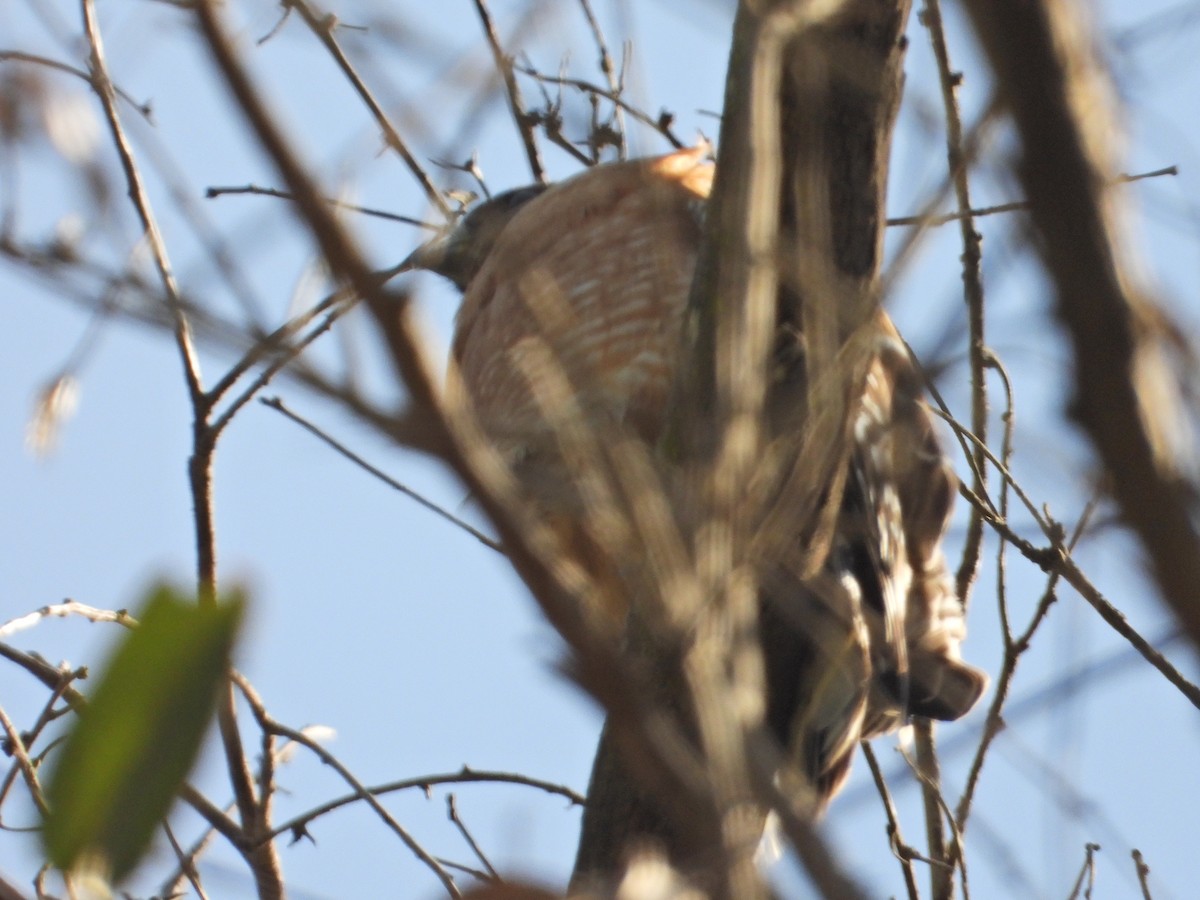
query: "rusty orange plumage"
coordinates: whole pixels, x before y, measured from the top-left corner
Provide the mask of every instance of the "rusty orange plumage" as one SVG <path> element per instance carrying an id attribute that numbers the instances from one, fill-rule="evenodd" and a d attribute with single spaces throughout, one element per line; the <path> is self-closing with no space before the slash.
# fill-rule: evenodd
<path id="1" fill-rule="evenodd" d="M 598 166 L 557 185 L 520 189 L 480 205 L 451 233 L 414 253 L 413 264 L 448 276 L 465 292 L 453 341 L 448 393 L 470 404 L 483 430 L 586 563 L 596 556 L 582 531 L 566 473 L 554 464 L 558 437 L 537 394 L 537 366 L 549 359 L 573 390 L 573 401 L 585 421 L 622 426 L 651 444 L 659 437 L 682 347 L 681 327 L 714 171 L 705 146 L 660 157 Z M 921 398 L 922 385 L 887 315 L 878 313 L 878 351 L 870 367 L 857 417 L 850 476 L 830 562 L 818 579 L 801 580 L 783 567 L 762 573 L 762 631 L 768 681 L 768 723 L 826 801 L 843 782 L 857 740 L 891 730 L 912 713 L 953 720 L 976 702 L 987 679 L 959 658 L 964 619 L 941 548 L 956 483 Z M 848 655 L 839 649 L 849 638 L 856 649 Z"/>
<path id="2" fill-rule="evenodd" d="M 535 443 L 550 436 L 518 360 L 530 340 L 543 341 L 577 390 L 582 408 L 600 408 L 648 437 L 661 419 L 678 352 L 680 318 L 695 262 L 700 226 L 697 210 L 711 187 L 712 169 L 700 151 L 688 151 L 663 158 L 607 165 L 550 188 L 516 210 L 466 288 L 451 351 L 460 377 L 450 380 L 468 394 L 486 432 L 503 445 Z"/>

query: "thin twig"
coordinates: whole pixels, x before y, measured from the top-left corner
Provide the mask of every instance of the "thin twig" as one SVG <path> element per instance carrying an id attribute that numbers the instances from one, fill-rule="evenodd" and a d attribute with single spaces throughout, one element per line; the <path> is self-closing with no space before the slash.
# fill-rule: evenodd
<path id="1" fill-rule="evenodd" d="M 47 726 L 65 714 L 69 714 L 72 710 L 69 705 L 62 709 L 55 709 L 58 700 L 63 697 L 78 674 L 66 669 L 60 671 L 60 681 L 53 686 L 33 726 L 25 731 L 22 736 L 27 750 L 33 747 Z M 0 787 L 0 806 L 2 806 L 16 780 L 17 773 L 22 770 L 20 764 L 15 764 L 9 771 Z M 52 739 L 35 760 L 38 765 L 58 742 Z"/>
<path id="2" fill-rule="evenodd" d="M 28 755 L 24 738 L 1 706 L 0 709 L 0 725 L 7 738 L 7 750 L 14 758 L 22 773 L 34 803 L 42 817 L 47 816 L 49 809 L 37 773 L 37 768 Z"/>
<path id="3" fill-rule="evenodd" d="M 292 745 L 287 743 L 281 748 L 276 748 L 274 735 L 262 732 L 262 751 L 269 757 L 260 761 L 259 782 L 262 792 L 269 799 L 274 792 L 274 772 L 277 765 L 285 760 L 290 753 Z M 199 856 L 214 834 L 221 833 L 219 829 L 212 824 L 214 812 L 217 816 L 224 816 L 235 809 L 235 805 L 229 807 L 224 813 L 212 807 L 206 812 L 202 810 L 201 814 L 210 824 L 210 828 L 195 839 L 185 855 L 185 860 L 193 860 Z M 158 894 L 165 897 L 174 896 L 180 882 L 186 875 L 181 865 L 162 882 Z M 244 691 L 248 689 L 253 697 L 258 697 L 244 680 L 240 686 Z M 240 832 L 238 838 L 243 844 L 248 840 Z M 255 840 L 261 841 L 265 838 L 261 833 Z M 273 833 L 268 837 L 273 840 L 278 834 Z"/>
<path id="4" fill-rule="evenodd" d="M 517 773 L 481 770 L 476 770 L 465 767 L 458 772 L 432 774 L 367 787 L 366 791 L 375 796 L 406 790 L 419 790 L 427 793 L 433 786 L 453 784 L 497 783 L 533 788 L 549 794 L 565 798 L 571 805 L 584 806 L 585 798 L 568 787 Z M 361 800 L 359 793 L 352 793 L 326 802 L 276 826 L 270 836 L 274 838 L 287 833 L 302 833 L 310 822 L 328 813 Z"/>
<path id="5" fill-rule="evenodd" d="M 548 75 L 529 65 L 515 65 L 516 71 L 542 82 L 575 88 L 583 93 L 601 97 L 611 102 L 620 110 L 628 113 L 636 120 L 646 125 L 663 136 L 676 149 L 681 149 L 686 145 L 676 137 L 669 127 L 674 117 L 660 113 L 656 118 L 614 92 L 584 80 L 560 75 Z"/>
<path id="6" fill-rule="evenodd" d="M 931 408 L 932 413 L 947 422 L 954 431 L 982 451 L 984 457 L 996 468 L 999 475 L 1012 489 L 1038 526 L 1048 536 L 1052 535 L 1053 529 L 1043 513 L 1012 474 L 1003 460 L 986 445 L 978 441 L 973 432 L 944 410 Z M 990 504 L 985 503 L 981 508 L 989 522 L 996 519 L 999 514 L 997 509 Z M 977 496 L 974 491 L 963 486 L 963 496 Z"/>
<path id="7" fill-rule="evenodd" d="M 597 160 L 578 149 L 561 130 L 562 122 L 561 117 L 557 114 L 557 110 L 551 109 L 550 114 L 543 117 L 541 123 L 545 134 L 548 140 L 566 152 L 582 165 L 586 167 L 590 167 L 596 164 Z"/>
<path id="8" fill-rule="evenodd" d="M 148 196 L 115 104 L 116 93 L 105 64 L 102 40 L 95 16 L 93 0 L 80 0 L 89 49 L 90 83 L 101 104 L 126 180 L 129 196 L 142 225 L 143 233 L 167 297 L 175 322 L 176 339 L 183 361 L 189 393 L 194 404 L 203 403 L 203 388 L 189 326 L 183 313 L 180 294 L 163 239 L 149 202 Z"/>
<path id="9" fill-rule="evenodd" d="M 52 665 L 37 655 L 21 651 L 4 642 L 0 642 L 0 658 L 5 658 L 19 666 L 52 691 L 61 691 L 62 697 L 74 711 L 78 711 L 86 706 L 86 697 L 71 687 L 61 687 L 65 679 L 69 681 L 85 679 L 88 675 L 87 667 L 80 667 L 73 670 Z"/>
<path id="10" fill-rule="evenodd" d="M 951 841 L 945 858 L 940 860 L 935 858 L 926 860 L 935 869 L 943 869 L 947 874 L 948 882 L 945 888 L 952 897 L 954 887 L 953 873 L 956 867 L 960 873 L 964 900 L 970 900 L 970 894 L 967 865 L 964 852 L 963 835 L 945 798 L 940 786 L 940 773 L 936 773 L 938 781 L 931 780 L 929 772 L 918 760 L 913 760 L 901 746 L 898 751 L 909 769 L 924 788 L 932 791 L 940 822 L 949 826 Z M 938 885 L 935 878 L 933 884 L 936 891 Z M 916 746 L 920 753 L 920 742 Z M 938 759 L 934 756 L 935 764 Z"/>
<path id="11" fill-rule="evenodd" d="M 1019 535 L 1004 521 L 993 519 L 988 524 L 1005 540 L 1012 544 L 1021 554 L 1047 572 L 1056 571 L 1100 614 L 1102 619 L 1127 641 L 1198 709 L 1200 709 L 1200 688 L 1185 677 L 1137 631 L 1130 625 L 1124 615 L 1096 588 L 1079 568 L 1072 558 L 1053 548 L 1039 548 Z M 960 491 L 971 503 L 981 503 L 968 492 Z"/>
<path id="12" fill-rule="evenodd" d="M 233 818 L 193 787 L 185 784 L 179 791 L 180 798 L 205 820 L 209 827 L 226 839 L 233 847 L 244 854 L 249 850 L 245 831 Z M 231 808 L 236 809 L 236 804 Z"/>
<path id="13" fill-rule="evenodd" d="M 337 208 L 355 212 L 372 217 L 408 224 L 430 231 L 437 232 L 443 227 L 416 218 L 374 208 L 359 205 L 327 197 L 326 202 Z M 240 186 L 209 186 L 205 191 L 205 198 L 213 199 L 229 195 L 257 195 L 289 200 L 293 199 L 287 191 L 250 184 Z"/>
<path id="14" fill-rule="evenodd" d="M 248 836 L 251 841 L 260 840 L 269 829 L 271 820 L 270 813 L 275 793 L 275 766 L 278 756 L 275 750 L 275 734 L 263 729 L 261 739 L 261 755 L 259 769 L 260 814 L 257 831 Z M 239 675 L 237 679 L 237 686 L 253 709 L 266 709 L 262 698 L 246 678 Z"/>
<path id="15" fill-rule="evenodd" d="M 221 434 L 236 414 L 286 366 L 314 342 L 329 331 L 337 320 L 354 306 L 351 302 L 330 309 L 321 322 L 308 333 L 281 352 L 277 356 L 229 405 L 212 423 L 210 427 L 214 439 Z"/>
<path id="16" fill-rule="evenodd" d="M 1003 619 L 1004 660 L 997 679 L 993 701 L 988 710 L 981 739 L 969 769 L 965 786 L 952 818 L 960 831 L 965 831 L 972 804 L 986 757 L 994 739 L 1004 727 L 1003 712 L 1019 659 L 1029 647 L 1033 635 L 1040 626 L 1056 598 L 1055 589 L 1061 574 L 1056 571 L 1050 573 L 1045 589 L 1026 628 L 1020 637 L 1013 638 L 1006 603 L 1002 602 L 1000 608 Z M 1070 538 L 1063 547 L 1064 555 L 1069 555 L 1084 533 L 1095 507 L 1090 503 L 1085 509 Z M 1001 547 L 1011 543 L 1005 535 L 1001 535 Z M 1003 599 L 1003 584 L 1001 584 L 1001 595 Z"/>
<path id="17" fill-rule="evenodd" d="M 970 442 L 971 432 L 967 426 L 961 424 L 951 411 L 944 397 L 911 346 L 901 337 L 911 362 L 920 373 L 924 381 L 926 390 L 935 405 L 929 410 L 952 425 L 952 432 L 962 451 L 964 461 L 974 475 L 976 468 L 975 455 L 972 451 Z M 995 511 L 995 506 L 988 495 L 985 482 L 980 481 L 984 489 L 981 493 L 970 491 L 980 498 L 988 509 Z"/>
<path id="18" fill-rule="evenodd" d="M 436 860 L 448 869 L 460 872 L 471 876 L 480 882 L 486 884 L 492 883 L 496 880 L 490 877 L 488 873 L 482 870 L 439 856 Z"/>
<path id="19" fill-rule="evenodd" d="M 48 68 L 68 74 L 92 84 L 92 75 L 85 71 L 65 63 L 39 55 L 13 50 L 0 50 L 0 62 L 24 62 Z M 128 92 L 114 84 L 113 89 L 118 97 L 125 101 L 145 119 L 152 122 L 152 106 L 148 103 L 141 103 Z"/>
<path id="20" fill-rule="evenodd" d="M 587 21 L 599 54 L 599 66 L 608 83 L 610 95 L 617 98 L 622 92 L 622 87 L 615 68 L 601 27 L 589 0 L 579 0 L 580 7 Z M 626 155 L 625 129 L 623 119 L 623 106 L 615 101 L 615 132 L 618 137 L 618 159 L 624 159 Z"/>
<path id="21" fill-rule="evenodd" d="M 0 639 L 6 639 L 18 632 L 33 627 L 46 618 L 66 618 L 72 616 L 79 616 L 93 622 L 111 622 L 130 627 L 136 626 L 136 620 L 125 610 L 112 611 L 89 606 L 68 598 L 61 603 L 47 605 L 25 615 L 14 618 L 0 625 Z"/>
<path id="22" fill-rule="evenodd" d="M 512 58 L 504 52 L 488 7 L 484 0 L 473 0 L 493 56 L 494 63 L 504 82 L 512 116 L 521 138 L 533 178 L 540 183 L 546 183 L 547 178 L 537 145 L 534 119 L 526 110 L 519 85 L 516 78 Z"/>
<path id="23" fill-rule="evenodd" d="M 469 534 L 485 546 L 503 555 L 505 550 L 500 544 L 471 525 L 417 492 L 392 478 L 382 471 L 368 462 L 309 421 L 287 407 L 279 397 L 259 399 L 262 404 L 279 412 L 305 429 L 352 462 L 397 491 Z"/>
<path id="24" fill-rule="evenodd" d="M 470 177 L 480 189 L 485 200 L 492 200 L 492 193 L 488 186 L 479 162 L 478 151 L 473 151 L 470 157 L 462 163 L 453 163 L 445 160 L 431 159 L 432 164 L 447 170 L 462 172 Z M 454 192 L 453 199 L 457 200 L 465 206 L 472 198 L 470 192 Z"/>
<path id="25" fill-rule="evenodd" d="M 961 220 L 968 217 L 975 218 L 1031 209 L 1029 200 L 1019 200 L 995 205 L 936 215 L 929 213 L 887 218 L 888 227 L 917 225 L 929 227 L 937 227 Z M 1172 165 L 1147 172 L 1131 174 L 1123 173 L 1111 181 L 1115 184 L 1129 183 L 1147 179 L 1168 176 L 1178 176 L 1178 166 Z"/>
<path id="26" fill-rule="evenodd" d="M 259 337 L 266 332 L 265 305 L 235 251 L 234 243 L 213 220 L 198 197 L 192 176 L 165 146 L 163 136 L 152 128 L 142 127 L 137 135 L 146 160 L 153 166 L 165 190 L 205 251 L 214 269 L 246 315 L 246 331 L 254 337 Z M 188 313 L 194 329 L 197 324 L 195 313 Z"/>
<path id="27" fill-rule="evenodd" d="M 1064 550 L 1060 530 L 1038 510 L 1010 474 L 1004 462 L 998 459 L 985 446 L 985 454 L 1021 499 L 1051 543 L 1050 548 L 1038 549 L 1014 532 L 1003 517 L 998 516 L 989 508 L 984 507 L 965 486 L 960 486 L 960 493 L 989 517 L 989 525 L 1006 541 L 1014 546 L 1028 559 L 1046 571 L 1059 573 L 1101 616 L 1108 624 L 1135 647 L 1141 655 L 1157 669 L 1194 705 L 1200 708 L 1200 688 L 1188 680 L 1128 623 L 1123 613 L 1105 599 Z M 948 418 L 953 428 L 962 428 L 955 422 Z"/>
<path id="28" fill-rule="evenodd" d="M 178 858 L 176 868 L 164 878 L 158 890 L 158 896 L 170 898 L 175 896 L 179 893 L 181 882 L 188 878 L 187 867 L 192 866 L 215 836 L 222 833 L 206 819 L 209 827 L 193 840 L 191 846 L 183 850 L 182 856 Z M 230 803 L 225 810 L 215 810 L 232 826 L 232 821 L 228 816 L 236 811 L 236 803 Z"/>
<path id="29" fill-rule="evenodd" d="M 940 767 L 936 752 L 933 722 L 926 719 L 916 719 L 912 722 L 917 756 L 916 763 L 909 762 L 918 776 L 923 800 L 925 828 L 929 856 L 937 864 L 930 867 L 930 887 L 933 900 L 948 900 L 953 896 L 954 884 L 954 869 L 949 863 L 951 858 L 945 836 L 945 821 L 942 814 Z"/>
<path id="30" fill-rule="evenodd" d="M 887 223 L 888 227 L 911 226 L 918 225 L 928 227 L 938 227 L 962 220 L 967 217 L 976 218 L 1029 209 L 1028 201 L 1014 201 L 1001 204 L 942 214 L 921 214 L 892 217 L 888 218 Z"/>
<path id="31" fill-rule="evenodd" d="M 1150 872 L 1150 868 L 1145 862 L 1143 855 L 1139 849 L 1135 848 L 1130 853 L 1135 864 L 1138 881 L 1143 896 L 1143 900 L 1152 900 L 1148 882 Z"/>
<path id="32" fill-rule="evenodd" d="M 272 353 L 287 353 L 291 345 L 286 342 L 318 316 L 340 304 L 348 303 L 353 297 L 353 291 L 343 288 L 333 292 L 261 338 L 213 385 L 208 394 L 215 404 L 244 374 Z"/>
<path id="33" fill-rule="evenodd" d="M 207 895 L 201 884 L 199 874 L 194 864 L 194 857 L 188 855 L 180 844 L 169 822 L 164 820 L 162 824 L 166 836 L 179 864 L 180 870 L 184 875 L 200 900 L 207 900 Z"/>
<path id="34" fill-rule="evenodd" d="M 476 857 L 487 870 L 488 880 L 495 882 L 504 881 L 482 850 L 458 813 L 456 797 L 455 793 L 448 793 L 447 798 L 447 816 L 456 827 Z"/>
<path id="35" fill-rule="evenodd" d="M 1002 415 L 1003 429 L 1001 460 L 1005 472 L 1009 469 L 1011 462 L 1015 421 L 1015 396 L 1011 380 L 1005 366 L 993 354 L 990 365 L 1000 375 L 1005 397 L 1005 407 Z M 1011 646 L 1012 634 L 1008 605 L 1007 584 L 1008 541 L 999 540 L 997 550 L 997 598 L 1006 654 Z M 1011 483 L 1008 478 L 1002 476 L 999 493 L 999 516 L 1008 521 Z"/>
<path id="36" fill-rule="evenodd" d="M 452 898 L 460 898 L 461 894 L 452 877 L 422 845 L 387 811 L 366 786 L 361 783 L 345 765 L 318 742 L 303 732 L 280 723 L 269 715 L 244 677 L 234 674 L 234 680 L 242 691 L 260 728 L 277 736 L 286 738 L 306 748 L 337 773 L 355 791 L 355 796 L 367 803 L 387 826 L 395 833 L 417 858 L 433 871 Z M 259 836 L 265 844 L 271 844 L 277 832 L 273 830 Z"/>
<path id="37" fill-rule="evenodd" d="M 915 851 L 904 842 L 901 830 L 897 811 L 878 761 L 869 742 L 863 741 L 860 745 L 883 805 L 888 824 L 887 829 L 889 845 L 900 864 L 908 896 L 912 900 L 919 900 L 920 896 L 912 863 Z"/>
<path id="38" fill-rule="evenodd" d="M 1105 598 L 1078 567 L 1072 558 L 1068 557 L 1060 561 L 1062 577 L 1092 606 L 1105 622 L 1124 638 L 1153 666 L 1196 707 L 1200 710 L 1200 688 L 1185 677 L 1129 623 L 1124 614 Z"/>
<path id="39" fill-rule="evenodd" d="M 975 493 L 982 493 L 986 478 L 985 459 L 979 447 L 987 443 L 988 405 L 986 377 L 986 349 L 984 331 L 984 290 L 981 272 L 982 236 L 975 230 L 970 194 L 968 164 L 957 94 L 962 75 L 952 69 L 941 16 L 940 0 L 926 0 L 920 19 L 928 30 L 937 66 L 946 121 L 947 158 L 950 176 L 953 181 L 960 220 L 960 233 L 963 250 L 961 257 L 964 296 L 968 312 L 968 340 L 972 406 L 971 430 L 977 440 L 973 472 Z M 977 572 L 981 555 L 984 522 L 978 511 L 972 511 L 968 523 L 962 558 L 956 576 L 957 595 L 964 608 L 968 605 L 970 589 Z"/>
<path id="40" fill-rule="evenodd" d="M 1095 876 L 1094 854 L 1101 849 L 1100 845 L 1088 842 L 1085 846 L 1085 858 L 1076 881 L 1067 900 L 1075 900 L 1078 896 L 1086 878 L 1087 886 L 1084 896 L 1090 898 Z"/>
<path id="41" fill-rule="evenodd" d="M 381 106 L 346 56 L 333 34 L 339 23 L 334 15 L 318 15 L 305 0 L 282 0 L 286 6 L 297 10 L 310 30 L 326 48 L 363 102 L 380 128 L 388 145 L 399 154 L 407 167 L 424 191 L 428 199 L 445 218 L 450 218 L 452 212 L 444 197 L 431 180 Z"/>

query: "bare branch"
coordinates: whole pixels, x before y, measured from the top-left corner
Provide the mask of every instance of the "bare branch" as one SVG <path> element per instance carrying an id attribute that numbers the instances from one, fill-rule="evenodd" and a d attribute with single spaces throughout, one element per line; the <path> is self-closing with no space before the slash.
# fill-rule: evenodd
<path id="1" fill-rule="evenodd" d="M 1076 366 L 1074 415 L 1086 429 L 1108 472 L 1110 490 L 1147 554 L 1163 597 L 1196 643 L 1200 644 L 1200 605 L 1195 602 L 1196 585 L 1200 583 L 1200 543 L 1189 486 L 1184 483 L 1176 438 L 1181 412 L 1178 381 L 1164 349 L 1174 340 L 1167 316 L 1152 303 L 1130 272 L 1114 195 L 1102 187 L 1116 170 L 1112 142 L 1115 132 L 1109 87 L 1100 69 L 1081 6 L 1073 1 L 1043 0 L 1016 5 L 969 0 L 966 5 L 1022 136 L 1023 155 L 1018 170 L 1032 205 L 1032 218 L 1041 235 L 1047 268 L 1057 287 L 1057 312 L 1073 338 Z"/>
<path id="2" fill-rule="evenodd" d="M 909 900 L 919 900 L 920 896 L 912 864 L 915 851 L 904 842 L 897 812 L 885 779 L 873 749 L 868 741 L 861 744 L 863 754 L 882 802 L 887 820 L 887 831 L 891 848 L 900 864 Z"/>
<path id="3" fill-rule="evenodd" d="M 412 217 L 329 198 L 327 202 L 338 208 L 360 213 L 369 216 L 411 225 L 433 232 L 440 230 L 440 226 Z M 211 186 L 206 189 L 205 196 L 210 199 L 231 195 L 251 194 L 289 200 L 293 198 L 285 191 L 251 184 L 240 186 Z"/>
<path id="4" fill-rule="evenodd" d="M 946 838 L 942 808 L 940 766 L 936 751 L 933 722 L 923 719 L 916 719 L 913 724 L 917 760 L 913 764 L 921 787 L 924 811 L 925 830 L 929 856 L 935 863 L 930 869 L 931 897 L 935 900 L 950 900 L 954 894 L 954 869 L 946 863 L 952 858 Z"/>
<path id="5" fill-rule="evenodd" d="M 418 790 L 428 793 L 433 786 L 452 784 L 496 783 L 527 787 L 565 798 L 572 805 L 584 806 L 585 798 L 568 787 L 517 773 L 481 770 L 465 767 L 460 771 L 419 776 L 367 787 L 366 792 L 376 796 L 407 790 Z M 361 795 L 356 792 L 323 803 L 289 820 L 275 826 L 271 834 L 272 838 L 289 833 L 302 833 L 307 824 L 337 809 L 362 801 Z"/>
<path id="6" fill-rule="evenodd" d="M 115 104 L 115 90 L 107 71 L 100 32 L 97 24 L 92 0 L 80 0 L 90 54 L 90 83 L 100 102 L 126 179 L 130 199 L 142 225 L 144 238 L 148 245 L 174 317 L 176 341 L 184 364 L 185 375 L 193 405 L 202 406 L 204 396 L 199 367 L 187 320 L 184 315 L 178 287 L 157 222 L 152 211 L 144 184 Z"/>
<path id="7" fill-rule="evenodd" d="M 74 66 L 36 54 L 13 50 L 0 50 L 0 62 L 23 62 L 66 73 L 92 84 L 93 80 L 93 75 Z M 117 95 L 140 114 L 144 119 L 152 120 L 152 109 L 150 104 L 140 102 L 126 91 L 118 86 L 113 85 L 113 89 Z"/>
<path id="8" fill-rule="evenodd" d="M 525 107 L 520 87 L 515 76 L 512 57 L 504 52 L 488 7 L 485 0 L 473 0 L 492 54 L 495 66 L 505 85 L 510 111 L 523 143 L 531 173 L 536 182 L 545 183 L 547 178 L 537 145 L 534 119 Z"/>
<path id="9" fill-rule="evenodd" d="M 31 797 L 41 816 L 45 817 L 49 810 L 39 779 L 36 766 L 29 757 L 25 740 L 2 707 L 0 707 L 0 726 L 6 735 L 5 748 L 14 758 L 23 776 Z"/>
<path id="10" fill-rule="evenodd" d="M 263 731 L 285 738 L 307 748 L 319 758 L 321 762 L 334 770 L 376 814 L 401 840 L 419 860 L 432 870 L 451 897 L 458 898 L 462 896 L 453 879 L 429 852 L 402 826 L 391 815 L 365 786 L 350 771 L 345 765 L 319 743 L 303 732 L 286 726 L 270 717 L 249 684 L 242 676 L 235 674 L 234 679 L 250 706 L 253 715 Z M 259 836 L 264 846 L 274 846 L 269 833 Z"/>
<path id="11" fill-rule="evenodd" d="M 606 79 L 609 89 L 609 97 L 615 105 L 615 129 L 619 142 L 617 147 L 619 159 L 624 159 L 626 154 L 625 132 L 622 114 L 624 107 L 618 99 L 622 91 L 622 85 L 619 79 L 601 27 L 592 7 L 590 0 L 579 0 L 580 7 L 587 21 L 599 54 L 599 67 Z"/>
<path id="12" fill-rule="evenodd" d="M 973 472 L 975 493 L 982 494 L 986 480 L 985 458 L 979 447 L 987 443 L 988 401 L 985 369 L 987 357 L 984 329 L 984 291 L 981 272 L 982 236 L 977 232 L 971 214 L 968 163 L 957 96 L 962 74 L 952 69 L 942 21 L 940 0 L 925 0 L 921 16 L 922 23 L 928 28 L 938 70 L 947 128 L 947 151 L 950 176 L 953 181 L 960 219 L 960 232 L 963 249 L 961 258 L 964 296 L 968 311 L 968 340 L 972 403 L 971 430 L 977 440 Z M 979 564 L 983 533 L 983 521 L 979 512 L 971 511 L 962 557 L 956 578 L 956 588 L 960 602 L 966 607 Z"/>
<path id="13" fill-rule="evenodd" d="M 677 150 L 685 146 L 672 131 L 670 127 L 673 117 L 665 113 L 653 116 L 623 98 L 612 90 L 607 90 L 585 80 L 559 75 L 547 75 L 528 65 L 517 65 L 516 71 L 542 82 L 564 86 L 572 87 L 586 94 L 603 98 L 611 102 L 620 110 L 629 114 L 636 120 L 646 125 L 663 136 Z"/>
<path id="14" fill-rule="evenodd" d="M 959 211 L 939 215 L 923 214 L 888 218 L 887 223 L 889 227 L 916 225 L 935 227 L 970 218 L 977 218 L 1017 211 L 1025 211 L 1031 208 L 1030 201 L 1021 200 L 1002 204 Z M 1146 179 L 1179 175 L 1178 166 L 1173 165 L 1142 173 L 1120 175 L 1111 182 L 1115 184 L 1132 183 Z"/>
<path id="15" fill-rule="evenodd" d="M 448 793 L 447 798 L 447 813 L 448 817 L 458 830 L 476 857 L 487 870 L 488 879 L 492 881 L 502 881 L 499 874 L 479 845 L 461 818 L 458 812 L 455 793 Z"/>
<path id="16" fill-rule="evenodd" d="M 319 16 L 305 0 L 281 0 L 286 9 L 296 9 L 306 25 L 327 50 L 368 109 L 383 134 L 388 146 L 398 153 L 425 193 L 428 200 L 443 215 L 450 218 L 451 210 L 442 194 L 431 180 L 366 84 L 359 75 L 335 38 L 334 33 L 339 24 L 334 15 Z"/>
<path id="17" fill-rule="evenodd" d="M 279 412 L 305 429 L 342 455 L 389 486 L 413 500 L 425 508 L 469 534 L 486 547 L 502 554 L 505 550 L 500 544 L 471 525 L 405 485 L 395 480 L 336 440 L 312 423 L 285 406 L 280 398 L 261 398 L 260 403 Z"/>
<path id="18" fill-rule="evenodd" d="M 1145 863 L 1144 858 L 1140 850 L 1134 848 L 1130 853 L 1135 864 L 1138 881 L 1143 896 L 1143 900 L 1153 900 L 1149 888 L 1148 879 L 1150 872 L 1149 866 Z"/>
<path id="19" fill-rule="evenodd" d="M 1071 893 L 1066 900 L 1073 900 L 1080 895 L 1080 890 L 1084 888 L 1086 878 L 1086 888 L 1083 895 L 1086 898 L 1091 898 L 1095 879 L 1095 863 L 1094 859 L 1095 853 L 1101 849 L 1100 845 L 1090 842 L 1085 845 L 1085 859 Z"/>

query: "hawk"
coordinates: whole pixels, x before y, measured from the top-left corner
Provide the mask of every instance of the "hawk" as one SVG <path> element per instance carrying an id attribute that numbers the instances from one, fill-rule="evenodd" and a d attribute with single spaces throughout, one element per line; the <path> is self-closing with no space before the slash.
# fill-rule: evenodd
<path id="1" fill-rule="evenodd" d="M 409 265 L 442 274 L 464 292 L 453 340 L 448 392 L 469 402 L 484 433 L 511 465 L 518 481 L 547 514 L 569 526 L 582 515 L 556 432 L 538 395 L 538 369 L 529 361 L 549 357 L 571 386 L 575 410 L 598 427 L 618 426 L 654 446 L 663 427 L 673 378 L 682 354 L 682 324 L 714 171 L 705 146 L 652 158 L 596 166 L 558 184 L 513 190 L 478 205 L 451 231 L 414 252 Z M 965 622 L 941 546 L 957 483 L 921 399 L 922 383 L 887 315 L 878 312 L 875 351 L 854 423 L 854 446 L 834 544 L 822 574 L 803 579 L 783 561 L 760 572 L 760 630 L 767 670 L 767 725 L 807 777 L 822 806 L 842 786 L 857 742 L 895 729 L 911 714 L 950 720 L 965 715 L 983 692 L 987 678 L 959 657 Z M 618 617 L 626 598 L 609 597 Z"/>

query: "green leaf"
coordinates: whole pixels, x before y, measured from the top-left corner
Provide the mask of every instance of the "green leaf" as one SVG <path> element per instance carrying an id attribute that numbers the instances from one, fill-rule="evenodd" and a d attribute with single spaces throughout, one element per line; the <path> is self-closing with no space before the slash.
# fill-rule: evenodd
<path id="1" fill-rule="evenodd" d="M 46 791 L 50 809 L 42 834 L 48 858 L 62 870 L 99 865 L 114 882 L 128 874 L 142 857 L 196 758 L 228 669 L 231 650 L 242 618 L 245 603 L 241 592 L 233 592 L 215 604 L 197 604 L 195 598 L 161 585 L 149 591 L 138 626 L 117 649 L 59 755 Z"/>

